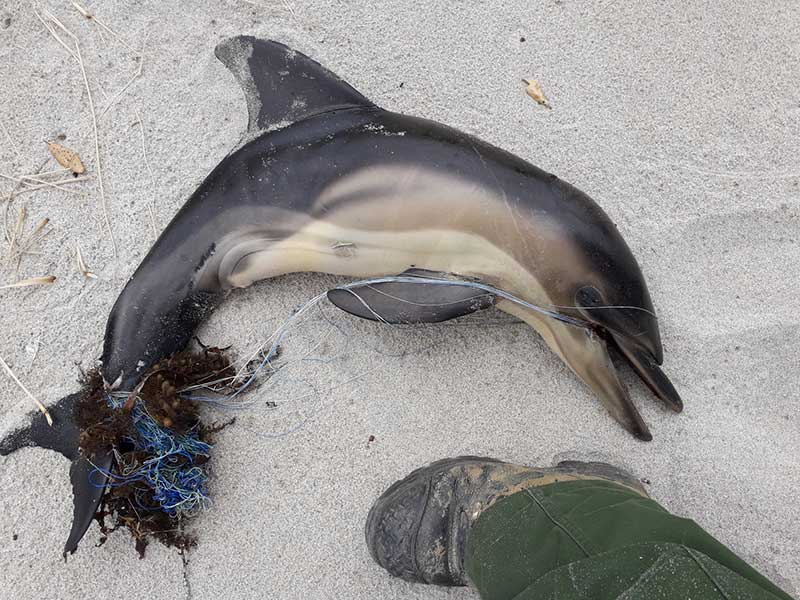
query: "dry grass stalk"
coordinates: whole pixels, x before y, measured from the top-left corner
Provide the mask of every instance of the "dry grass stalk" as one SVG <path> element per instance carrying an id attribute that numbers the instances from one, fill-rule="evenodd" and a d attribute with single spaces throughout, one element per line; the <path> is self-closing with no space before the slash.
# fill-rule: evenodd
<path id="1" fill-rule="evenodd" d="M 103 22 L 95 15 L 91 13 L 84 7 L 73 1 L 72 4 L 86 19 L 92 21 L 105 30 L 124 46 L 129 50 L 134 51 L 118 34 Z M 100 31 L 101 39 L 102 37 L 102 31 Z"/>
<path id="2" fill-rule="evenodd" d="M 61 187 L 64 185 L 83 182 L 93 180 L 94 176 L 84 176 L 86 177 L 71 178 L 54 182 L 44 182 L 38 185 L 32 185 L 23 181 L 23 183 L 28 186 L 21 189 L 18 188 L 9 193 L 8 199 L 45 188 L 54 188 L 74 195 L 85 196 L 86 194 L 82 192 L 68 189 Z"/>
<path id="3" fill-rule="evenodd" d="M 31 399 L 46 418 L 48 425 L 52 426 L 53 422 L 52 418 L 48 410 L 39 400 L 34 397 L 16 376 L 2 357 L 0 357 L 0 363 L 6 372 L 22 391 Z"/>
<path id="4" fill-rule="evenodd" d="M 0 120 L 0 127 L 2 127 L 4 133 L 10 144 L 12 149 L 15 153 L 19 159 L 21 159 L 21 155 L 16 144 L 10 135 L 4 123 Z"/>
<path id="5" fill-rule="evenodd" d="M 39 222 L 29 235 L 23 237 L 24 225 L 27 216 L 27 212 L 24 207 L 19 209 L 17 221 L 15 226 L 10 232 L 8 236 L 9 249 L 7 260 L 7 264 L 15 262 L 18 269 L 22 255 L 33 253 L 29 250 L 51 231 L 47 227 L 50 221 L 46 218 Z M 24 287 L 19 285 L 14 285 L 10 287 Z"/>
<path id="6" fill-rule="evenodd" d="M 41 187 L 51 187 L 69 193 L 80 193 L 64 188 L 60 186 L 64 184 L 87 179 L 86 177 L 81 179 L 71 178 L 62 181 L 50 182 L 45 180 L 39 175 L 24 175 L 17 177 L 11 176 L 6 174 L 0 173 L 0 177 L 21 185 L 29 186 L 20 190 L 16 190 L 11 193 L 11 197 L 25 191 L 29 191 L 32 186 L 36 189 L 41 189 Z M 67 169 L 61 172 L 69 172 Z M 41 184 L 34 186 L 34 183 Z"/>
<path id="7" fill-rule="evenodd" d="M 7 262 L 9 264 L 14 261 L 18 255 L 17 250 L 17 240 L 21 237 L 26 217 L 26 209 L 23 207 L 18 210 L 17 222 L 12 230 L 6 230 L 6 235 L 9 247 Z"/>
<path id="8" fill-rule="evenodd" d="M 70 53 L 79 65 L 86 91 L 92 119 L 94 138 L 96 170 L 104 221 L 111 241 L 115 260 L 118 260 L 118 250 L 111 226 L 108 213 L 103 180 L 99 146 L 99 137 L 96 114 L 92 94 L 81 53 L 78 38 L 69 30 L 53 15 L 45 9 L 42 9 L 45 19 L 34 9 L 34 13 L 55 40 Z M 74 50 L 70 48 L 56 30 L 56 27 L 68 36 L 74 45 Z"/>
<path id="9" fill-rule="evenodd" d="M 8 284 L 0 286 L 0 290 L 11 289 L 44 285 L 51 285 L 56 281 L 56 277 L 49 274 L 48 276 L 36 277 L 26 279 L 18 281 L 12 284 Z"/>
<path id="10" fill-rule="evenodd" d="M 147 206 L 150 217 L 154 240 L 157 238 L 157 229 L 155 213 L 155 199 L 156 181 L 148 156 L 144 123 L 137 107 L 133 107 L 140 126 L 141 134 L 142 152 L 145 164 L 149 174 L 151 182 L 150 199 Z"/>
<path id="11" fill-rule="evenodd" d="M 5 199 L 3 213 L 2 228 L 4 237 L 10 244 L 11 238 L 11 230 L 9 226 L 9 216 L 10 208 L 13 202 L 14 196 L 22 184 L 17 182 L 12 190 L 8 194 Z M 45 160 L 36 170 L 37 174 L 44 166 L 48 162 Z"/>
<path id="12" fill-rule="evenodd" d="M 106 107 L 100 112 L 99 119 L 103 116 L 118 100 L 137 79 L 142 75 L 144 60 L 144 51 L 149 33 L 149 31 L 144 34 L 142 42 L 142 50 L 136 57 L 139 62 L 138 68 L 131 79 L 108 101 Z"/>
<path id="13" fill-rule="evenodd" d="M 12 247 L 13 247 L 17 240 L 21 237 L 24 225 L 25 220 L 27 216 L 27 211 L 24 206 L 18 209 L 18 215 L 15 227 L 14 228 L 11 233 L 10 243 Z"/>
<path id="14" fill-rule="evenodd" d="M 96 118 L 101 119 L 111 107 L 115 105 L 122 96 L 130 87 L 142 75 L 144 62 L 144 52 L 150 31 L 146 31 L 142 40 L 142 48 L 135 58 L 139 61 L 137 70 L 128 82 L 110 99 L 103 88 L 99 88 L 106 99 L 106 105 Z M 151 182 L 151 199 L 147 206 L 154 238 L 158 236 L 155 215 L 155 178 L 148 157 L 143 120 L 137 108 L 134 106 L 134 111 L 142 128 L 142 151 L 146 167 L 149 173 Z M 112 30 L 99 21 L 96 16 L 89 13 L 87 9 L 72 1 L 73 6 L 86 18 L 94 21 L 105 28 L 129 49 L 134 50 L 128 45 Z M 98 28 L 98 32 L 102 39 L 102 31 Z"/>
<path id="15" fill-rule="evenodd" d="M 143 59 L 140 55 L 139 60 L 139 66 L 136 72 L 132 78 L 126 83 L 114 97 L 110 99 L 104 109 L 103 109 L 98 117 L 102 117 L 117 101 L 128 88 L 141 76 L 143 65 Z"/>
<path id="16" fill-rule="evenodd" d="M 282 0 L 282 2 L 291 15 L 293 19 L 297 20 L 297 16 L 292 6 L 288 0 Z"/>
<path id="17" fill-rule="evenodd" d="M 83 258 L 80 247 L 79 245 L 76 245 L 76 258 L 78 269 L 82 273 L 84 277 L 91 279 L 96 279 L 97 275 L 90 270 L 86 264 Z"/>

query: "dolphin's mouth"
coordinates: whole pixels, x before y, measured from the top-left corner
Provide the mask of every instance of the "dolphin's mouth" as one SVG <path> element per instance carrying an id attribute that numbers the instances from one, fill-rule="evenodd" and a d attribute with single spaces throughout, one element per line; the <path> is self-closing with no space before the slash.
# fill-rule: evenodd
<path id="1" fill-rule="evenodd" d="M 681 412 L 683 408 L 683 403 L 678 393 L 671 382 L 661 369 L 654 355 L 647 350 L 643 349 L 629 339 L 617 334 L 605 331 L 606 342 L 619 353 L 647 387 L 668 407 L 675 412 Z"/>
<path id="2" fill-rule="evenodd" d="M 657 319 L 649 304 L 649 299 L 645 297 L 644 306 L 622 306 L 610 304 L 601 292 L 593 286 L 585 286 L 576 292 L 575 303 L 582 318 L 597 336 L 595 352 L 605 356 L 605 361 L 595 358 L 589 371 L 593 378 L 603 382 L 596 391 L 608 409 L 624 426 L 641 439 L 651 439 L 649 432 L 637 410 L 618 378 L 616 370 L 609 353 L 618 354 L 631 368 L 648 388 L 672 411 L 682 412 L 683 402 L 672 384 L 660 367 L 663 357 L 663 351 L 659 334 Z"/>

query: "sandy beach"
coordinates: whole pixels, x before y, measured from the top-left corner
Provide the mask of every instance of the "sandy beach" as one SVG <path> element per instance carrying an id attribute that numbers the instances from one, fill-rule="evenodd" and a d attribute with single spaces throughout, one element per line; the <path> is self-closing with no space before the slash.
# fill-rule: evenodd
<path id="1" fill-rule="evenodd" d="M 68 1 L 42 3 L 74 35 L 88 81 L 95 119 L 79 62 L 50 35 L 28 2 L 10 0 L 0 10 L 0 175 L 0 217 L 17 178 L 60 169 L 44 142 L 52 139 L 80 153 L 88 179 L 16 195 L 8 209 L 7 226 L 13 229 L 24 207 L 23 239 L 45 218 L 49 232 L 15 260 L 2 240 L 0 285 L 53 274 L 53 285 L 0 290 L 0 355 L 34 396 L 49 404 L 78 389 L 77 377 L 97 364 L 108 314 L 119 293 L 160 232 L 208 173 L 240 139 L 248 122 L 243 92 L 212 52 L 220 41 L 240 33 L 281 41 L 316 59 L 381 107 L 446 123 L 503 148 L 587 191 L 615 222 L 643 269 L 658 314 L 668 374 L 686 403 L 679 416 L 663 408 L 627 368 L 621 373 L 655 438 L 646 444 L 627 434 L 529 326 L 493 309 L 439 325 L 392 327 L 354 319 L 324 302 L 286 338 L 284 360 L 294 362 L 252 396 L 253 405 L 235 412 L 209 412 L 210 420 L 238 419 L 219 434 L 211 465 L 211 507 L 193 522 L 199 545 L 184 555 L 153 542 L 141 561 L 127 532 L 117 531 L 99 548 L 100 530 L 94 525 L 66 564 L 60 554 L 73 515 L 67 460 L 53 452 L 27 448 L 0 460 L 0 598 L 102 598 L 477 599 L 472 590 L 429 588 L 392 579 L 370 559 L 362 535 L 367 511 L 382 490 L 414 468 L 440 458 L 468 453 L 544 467 L 566 459 L 601 460 L 623 466 L 642 478 L 653 497 L 673 512 L 693 519 L 793 596 L 800 592 L 800 391 L 800 88 L 800 4 L 786 1 L 693 3 L 552 0 L 531 2 L 282 0 L 97 2 L 85 6 L 97 19 L 87 19 Z M 344 278 L 296 273 L 233 292 L 198 333 L 200 339 L 243 356 L 268 338 L 295 309 Z M 17 427 L 35 407 L 14 383 L 0 371 L 0 435 Z M 538 105 L 524 92 L 523 77 L 539 80 L 553 110 Z M 76 247 L 95 278 L 87 277 L 76 267 Z"/>

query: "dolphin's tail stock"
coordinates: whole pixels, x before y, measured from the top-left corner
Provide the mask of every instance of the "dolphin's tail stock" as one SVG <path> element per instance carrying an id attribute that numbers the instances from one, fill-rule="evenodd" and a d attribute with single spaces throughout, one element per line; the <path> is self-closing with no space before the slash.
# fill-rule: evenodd
<path id="1" fill-rule="evenodd" d="M 240 181 L 233 180 L 228 170 L 218 167 L 206 179 L 160 236 L 117 300 L 108 321 L 102 360 L 104 378 L 109 382 L 120 382 L 121 389 L 133 389 L 144 370 L 162 358 L 184 349 L 196 329 L 222 300 L 224 291 L 215 273 L 201 279 L 200 275 L 213 269 L 222 254 L 220 242 L 239 227 L 246 227 L 245 216 L 234 222 L 226 218 L 224 206 L 247 205 L 250 201 L 244 185 L 248 180 L 245 173 Z M 372 103 L 337 76 L 306 56 L 280 43 L 246 36 L 238 36 L 220 43 L 215 50 L 216 56 L 232 73 L 243 89 L 249 114 L 249 125 L 243 141 L 248 141 L 261 134 L 319 114 L 338 110 L 375 107 Z M 192 212 L 192 219 L 185 218 L 187 212 Z M 239 171 L 247 170 L 238 164 Z"/>

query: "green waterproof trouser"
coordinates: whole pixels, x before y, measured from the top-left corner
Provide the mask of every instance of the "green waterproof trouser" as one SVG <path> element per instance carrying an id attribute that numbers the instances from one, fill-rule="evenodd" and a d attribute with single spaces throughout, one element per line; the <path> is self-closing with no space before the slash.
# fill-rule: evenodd
<path id="1" fill-rule="evenodd" d="M 792 599 L 692 521 L 672 515 L 655 502 L 622 485 L 601 479 L 561 482 L 524 490 L 499 500 L 480 515 L 470 531 L 465 561 L 466 572 L 484 600 L 705 600 Z"/>

